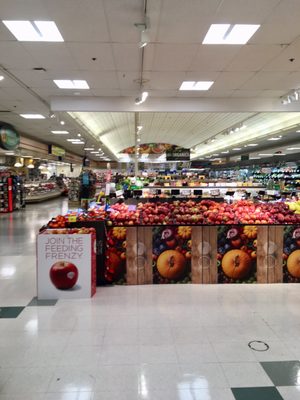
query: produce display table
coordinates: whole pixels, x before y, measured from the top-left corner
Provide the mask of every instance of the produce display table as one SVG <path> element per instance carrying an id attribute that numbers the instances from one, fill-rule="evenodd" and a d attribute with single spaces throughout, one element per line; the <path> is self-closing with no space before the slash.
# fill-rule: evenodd
<path id="1" fill-rule="evenodd" d="M 138 284 L 181 283 L 215 284 L 220 283 L 274 283 L 287 282 L 300 283 L 300 238 L 300 225 L 264 225 L 258 226 L 236 225 L 200 226 L 164 226 L 157 226 L 113 227 L 108 229 L 105 255 L 106 259 L 104 275 L 109 282 L 113 283 L 134 285 Z"/>
<path id="2" fill-rule="evenodd" d="M 174 200 L 173 202 L 144 203 L 140 202 L 137 206 L 122 204 L 107 206 L 96 205 L 86 210 L 73 211 L 64 216 L 58 216 L 49 221 L 48 228 L 57 229 L 68 227 L 95 227 L 97 239 L 97 284 L 125 284 L 212 283 L 269 283 L 284 282 L 300 283 L 300 220 L 298 202 L 255 203 L 246 199 L 228 204 L 203 199 L 199 202 Z"/>

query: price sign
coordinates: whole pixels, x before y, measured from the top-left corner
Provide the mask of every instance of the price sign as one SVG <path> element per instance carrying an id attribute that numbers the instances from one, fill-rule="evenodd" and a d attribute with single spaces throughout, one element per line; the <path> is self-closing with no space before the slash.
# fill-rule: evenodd
<path id="1" fill-rule="evenodd" d="M 77 216 L 75 215 L 71 215 L 69 216 L 68 217 L 68 222 L 76 222 L 77 220 Z"/>

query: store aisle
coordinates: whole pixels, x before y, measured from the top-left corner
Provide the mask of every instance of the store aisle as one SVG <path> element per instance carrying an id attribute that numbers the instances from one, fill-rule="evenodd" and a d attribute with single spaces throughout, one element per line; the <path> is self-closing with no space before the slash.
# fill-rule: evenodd
<path id="1" fill-rule="evenodd" d="M 300 292 L 298 284 L 256 285 L 160 285 L 101 287 L 93 299 L 79 300 L 61 300 L 57 302 L 27 305 L 35 295 L 35 236 L 40 226 L 52 216 L 64 211 L 68 203 L 63 200 L 30 206 L 23 212 L 0 216 L 0 400 L 198 400 L 297 400 L 300 395 L 300 347 L 299 343 L 300 315 Z M 260 351 L 252 350 L 248 344 L 253 341 L 261 341 L 250 345 Z"/>

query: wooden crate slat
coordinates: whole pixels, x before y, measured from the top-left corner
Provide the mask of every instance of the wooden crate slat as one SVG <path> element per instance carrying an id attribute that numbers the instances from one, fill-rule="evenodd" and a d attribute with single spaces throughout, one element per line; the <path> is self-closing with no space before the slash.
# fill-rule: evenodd
<path id="1" fill-rule="evenodd" d="M 127 227 L 126 242 L 126 254 L 127 284 L 130 285 L 134 285 L 138 283 L 137 259 L 137 228 L 135 227 L 129 227 L 128 229 Z"/>
<path id="2" fill-rule="evenodd" d="M 191 251 L 191 267 L 192 279 L 192 283 L 203 283 L 202 268 L 202 236 L 203 228 L 200 226 L 193 226 L 192 229 L 191 238 L 192 242 Z"/>
<path id="3" fill-rule="evenodd" d="M 266 226 L 258 226 L 257 229 L 257 283 L 267 283 L 268 281 L 268 267 L 267 263 L 268 251 L 268 227 Z"/>

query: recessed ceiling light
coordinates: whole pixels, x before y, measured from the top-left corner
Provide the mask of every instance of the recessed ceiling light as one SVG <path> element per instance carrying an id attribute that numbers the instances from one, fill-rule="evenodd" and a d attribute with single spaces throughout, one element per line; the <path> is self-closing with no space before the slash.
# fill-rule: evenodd
<path id="1" fill-rule="evenodd" d="M 32 41 L 55 42 L 63 42 L 64 40 L 57 27 L 54 21 L 17 21 L 12 21 L 4 20 L 2 21 L 5 25 L 16 38 L 17 40 L 22 41 Z"/>
<path id="2" fill-rule="evenodd" d="M 227 151 L 223 151 L 220 153 L 224 154 L 228 154 L 229 153 L 228 149 Z"/>
<path id="3" fill-rule="evenodd" d="M 287 151 L 300 150 L 300 147 L 291 147 L 286 149 Z"/>
<path id="4" fill-rule="evenodd" d="M 234 148 L 231 150 L 236 151 L 238 151 L 242 149 L 240 148 Z"/>
<path id="5" fill-rule="evenodd" d="M 72 144 L 84 144 L 84 142 L 82 141 L 73 141 Z"/>
<path id="6" fill-rule="evenodd" d="M 259 156 L 273 156 L 273 153 L 260 153 Z"/>
<path id="7" fill-rule="evenodd" d="M 26 119 L 45 119 L 45 117 L 43 115 L 39 114 L 20 114 L 20 116 Z"/>
<path id="8" fill-rule="evenodd" d="M 69 132 L 65 130 L 52 130 L 51 132 L 54 134 L 60 135 L 60 134 L 64 135 L 65 134 L 69 134 Z"/>
<path id="9" fill-rule="evenodd" d="M 89 86 L 86 80 L 53 80 L 54 83 L 61 89 L 89 89 Z"/>
<path id="10" fill-rule="evenodd" d="M 203 44 L 246 44 L 250 38 L 251 38 L 261 25 L 241 24 L 237 24 L 233 25 L 227 24 L 212 24 L 209 29 L 202 43 Z"/>
<path id="11" fill-rule="evenodd" d="M 209 88 L 213 85 L 214 81 L 183 81 L 179 89 L 179 90 L 186 91 L 201 91 L 209 90 Z"/>
<path id="12" fill-rule="evenodd" d="M 72 142 L 77 142 L 82 140 L 79 139 L 67 139 L 67 141 Z"/>
<path id="13" fill-rule="evenodd" d="M 297 130 L 296 133 L 300 133 L 300 130 Z"/>
<path id="14" fill-rule="evenodd" d="M 253 160 L 260 159 L 260 157 L 250 157 L 249 160 Z"/>
<path id="15" fill-rule="evenodd" d="M 101 154 L 97 151 L 91 151 L 91 154 Z"/>
<path id="16" fill-rule="evenodd" d="M 94 150 L 94 148 L 90 147 L 91 148 L 88 147 L 83 149 L 86 151 Z"/>
<path id="17" fill-rule="evenodd" d="M 254 147 L 258 145 L 257 143 L 251 143 L 246 146 L 253 147 Z"/>
<path id="18" fill-rule="evenodd" d="M 4 80 L 4 76 L 0 75 L 0 81 Z"/>
<path id="19" fill-rule="evenodd" d="M 14 155 L 14 152 L 5 152 L 5 155 Z"/>
<path id="20" fill-rule="evenodd" d="M 275 153 L 274 156 L 284 156 L 287 154 L 283 153 Z"/>
<path id="21" fill-rule="evenodd" d="M 266 140 L 271 141 L 276 141 L 281 139 L 283 137 L 281 136 L 277 137 L 272 137 Z"/>

